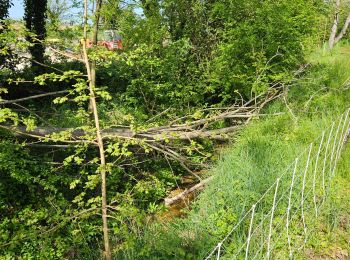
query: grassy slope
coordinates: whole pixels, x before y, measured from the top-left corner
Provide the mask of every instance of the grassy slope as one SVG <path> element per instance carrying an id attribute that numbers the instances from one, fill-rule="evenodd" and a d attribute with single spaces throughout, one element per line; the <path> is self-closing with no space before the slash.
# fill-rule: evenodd
<path id="1" fill-rule="evenodd" d="M 294 159 L 300 150 L 304 150 L 330 123 L 334 117 L 342 113 L 350 105 L 350 90 L 343 87 L 345 83 L 350 77 L 350 46 L 338 47 L 332 54 L 321 51 L 310 56 L 311 69 L 291 86 L 287 99 L 290 110 L 282 100 L 276 101 L 265 110 L 270 116 L 253 122 L 235 138 L 232 148 L 227 150 L 224 155 L 210 173 L 216 176 L 214 180 L 200 195 L 185 219 L 181 219 L 169 224 L 158 224 L 149 226 L 143 237 L 138 240 L 131 250 L 125 250 L 124 258 L 137 259 L 203 259 L 211 248 L 229 231 L 239 218 L 273 182 L 276 178 Z M 311 254 L 321 253 L 319 250 L 322 246 L 315 242 Z M 271 116 L 277 112 L 285 112 L 279 116 Z M 316 235 L 314 241 L 318 241 Z"/>
<path id="2" fill-rule="evenodd" d="M 320 220 L 318 222 L 315 231 L 311 237 L 306 250 L 305 251 L 305 257 L 313 259 L 348 259 L 350 256 L 350 178 L 350 143 L 349 141 L 338 164 L 338 168 L 329 199 L 323 209 L 323 213 Z"/>

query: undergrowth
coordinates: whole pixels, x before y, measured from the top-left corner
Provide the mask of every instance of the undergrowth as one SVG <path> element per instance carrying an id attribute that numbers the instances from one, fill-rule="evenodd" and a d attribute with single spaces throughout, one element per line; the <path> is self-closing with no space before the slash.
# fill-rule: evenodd
<path id="1" fill-rule="evenodd" d="M 203 259 L 216 244 L 221 239 L 228 233 L 241 217 L 275 180 L 293 161 L 300 151 L 305 150 L 309 144 L 321 134 L 323 129 L 329 126 L 334 118 L 340 115 L 350 104 L 350 91 L 347 83 L 350 78 L 350 61 L 345 54 L 350 52 L 350 46 L 344 45 L 338 47 L 331 53 L 320 50 L 309 57 L 310 65 L 304 74 L 294 81 L 286 93 L 286 97 L 276 101 L 265 109 L 264 113 L 270 115 L 256 120 L 234 137 L 231 148 L 225 150 L 224 155 L 218 160 L 217 164 L 208 174 L 216 177 L 198 197 L 185 217 L 169 223 L 155 223 L 146 227 L 143 234 L 125 248 L 115 255 L 116 259 Z M 313 247 L 317 249 L 321 246 L 316 243 Z M 340 166 L 344 171 L 349 167 Z M 328 211 L 334 212 L 328 207 Z"/>

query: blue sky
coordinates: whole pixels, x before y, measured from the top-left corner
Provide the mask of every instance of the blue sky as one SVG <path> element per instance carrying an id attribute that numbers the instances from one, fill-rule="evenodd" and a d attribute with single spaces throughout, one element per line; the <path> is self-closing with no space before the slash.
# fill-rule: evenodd
<path id="1" fill-rule="evenodd" d="M 24 13 L 23 0 L 12 0 L 13 6 L 10 8 L 9 13 L 10 18 L 17 19 L 21 19 L 23 17 Z"/>
<path id="2" fill-rule="evenodd" d="M 24 15 L 24 0 L 12 0 L 12 2 L 13 6 L 10 8 L 9 13 L 9 17 L 13 19 L 22 19 Z M 74 9 L 70 10 L 74 13 L 76 12 L 76 9 L 72 8 Z"/>
<path id="3" fill-rule="evenodd" d="M 10 18 L 15 19 L 19 19 L 23 18 L 24 12 L 24 7 L 23 0 L 12 0 L 13 6 L 10 8 L 9 13 Z M 138 14 L 142 14 L 142 9 L 140 8 L 136 8 L 135 11 Z"/>

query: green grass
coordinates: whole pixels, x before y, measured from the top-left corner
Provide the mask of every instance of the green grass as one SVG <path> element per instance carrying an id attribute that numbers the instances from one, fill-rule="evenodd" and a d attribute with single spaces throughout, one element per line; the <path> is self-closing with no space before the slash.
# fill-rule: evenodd
<path id="1" fill-rule="evenodd" d="M 305 256 L 312 257 L 318 257 L 340 259 L 347 259 L 350 255 L 350 198 L 349 194 L 350 190 L 350 142 L 346 146 L 338 165 L 335 177 L 330 192 L 330 196 L 323 208 L 323 211 L 319 220 L 315 225 L 313 234 L 310 238 L 305 251 Z"/>
<path id="2" fill-rule="evenodd" d="M 286 168 L 302 150 L 306 149 L 311 142 L 321 135 L 323 129 L 329 126 L 333 119 L 339 116 L 350 105 L 350 90 L 345 86 L 350 76 L 350 61 L 345 54 L 350 54 L 350 46 L 339 46 L 331 53 L 320 51 L 310 56 L 311 67 L 298 79 L 290 87 L 287 95 L 288 109 L 284 100 L 278 100 L 268 106 L 263 113 L 272 114 L 267 117 L 255 120 L 235 137 L 230 148 L 225 150 L 225 154 L 219 159 L 216 165 L 208 174 L 216 176 L 209 186 L 200 194 L 185 218 L 176 220 L 170 223 L 157 223 L 150 225 L 145 229 L 144 234 L 116 254 L 116 258 L 139 259 L 203 259 L 219 240 L 227 234 L 242 216 Z M 313 247 L 314 252 L 318 253 L 322 247 L 316 243 Z M 278 112 L 285 113 L 278 116 L 272 115 Z M 332 211 L 326 204 L 325 211 Z M 345 159 L 340 165 L 346 164 Z"/>

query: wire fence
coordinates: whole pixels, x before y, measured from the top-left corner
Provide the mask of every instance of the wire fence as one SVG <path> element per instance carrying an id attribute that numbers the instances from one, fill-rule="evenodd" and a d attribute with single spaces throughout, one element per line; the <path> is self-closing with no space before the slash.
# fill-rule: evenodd
<path id="1" fill-rule="evenodd" d="M 329 192 L 331 181 L 334 176 L 336 167 L 343 148 L 350 134 L 350 107 L 321 134 L 305 151 L 301 152 L 295 160 L 275 181 L 237 223 L 232 229 L 208 254 L 205 260 L 212 259 L 291 259 L 304 248 L 310 234 L 312 225 L 318 217 L 322 206 Z"/>

